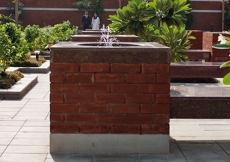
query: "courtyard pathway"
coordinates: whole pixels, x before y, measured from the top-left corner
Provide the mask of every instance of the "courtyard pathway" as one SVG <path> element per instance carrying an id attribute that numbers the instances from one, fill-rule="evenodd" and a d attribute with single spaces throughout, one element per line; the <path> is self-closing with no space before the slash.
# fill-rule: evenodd
<path id="1" fill-rule="evenodd" d="M 230 162 L 230 119 L 199 120 L 193 119 L 170 119 L 170 154 L 151 154 L 143 155 L 137 154 L 115 155 L 65 155 L 57 155 L 49 153 L 49 74 L 38 74 L 39 76 L 38 80 L 39 82 L 29 93 L 20 100 L 0 100 L 0 162 L 54 162 L 52 161 L 59 162 L 162 162 L 166 161 L 175 162 Z"/>

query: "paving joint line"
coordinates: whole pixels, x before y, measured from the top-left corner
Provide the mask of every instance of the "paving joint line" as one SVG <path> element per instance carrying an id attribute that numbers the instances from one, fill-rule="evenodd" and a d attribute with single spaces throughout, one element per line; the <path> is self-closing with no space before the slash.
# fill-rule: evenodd
<path id="1" fill-rule="evenodd" d="M 10 142 L 6 147 L 2 153 L 0 157 L 4 154 L 6 150 L 10 145 L 20 131 L 25 124 L 27 120 L 28 119 L 24 120 L 24 122 L 21 127 L 14 136 Z"/>
<path id="2" fill-rule="evenodd" d="M 189 162 L 187 158 L 183 152 L 175 139 L 174 138 L 175 143 L 182 154 L 186 161 L 187 162 Z"/>
<path id="3" fill-rule="evenodd" d="M 30 100 L 29 98 L 28 100 L 18 111 L 12 118 L 13 121 L 14 119 L 17 115 L 24 107 Z M 26 118 L 26 120 L 27 120 L 27 119 Z"/>
<path id="4" fill-rule="evenodd" d="M 222 150 L 224 152 L 230 157 L 230 155 L 219 143 L 215 140 L 216 143 Z"/>

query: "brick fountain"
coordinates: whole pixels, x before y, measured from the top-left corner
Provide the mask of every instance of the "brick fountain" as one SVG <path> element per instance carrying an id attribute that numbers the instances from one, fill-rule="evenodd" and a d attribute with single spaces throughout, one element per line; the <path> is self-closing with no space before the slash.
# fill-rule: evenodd
<path id="1" fill-rule="evenodd" d="M 96 43 L 76 42 L 61 42 L 51 47 L 50 102 L 50 132 L 50 149 L 51 153 L 105 154 L 114 153 L 169 153 L 169 147 L 170 92 L 170 75 L 169 48 L 156 43 L 149 43 L 141 42 L 137 43 L 119 42 L 121 46 L 97 46 Z"/>

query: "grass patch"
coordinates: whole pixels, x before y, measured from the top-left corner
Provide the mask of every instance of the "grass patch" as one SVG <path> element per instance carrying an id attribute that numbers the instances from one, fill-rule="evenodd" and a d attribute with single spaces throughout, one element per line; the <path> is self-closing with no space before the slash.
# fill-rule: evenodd
<path id="1" fill-rule="evenodd" d="M 12 64 L 11 66 L 14 67 L 38 67 L 42 65 L 42 62 L 43 64 L 46 60 L 44 59 L 46 58 L 40 57 L 39 58 L 37 61 L 36 58 L 31 58 L 27 59 L 24 61 L 18 61 Z"/>
<path id="2" fill-rule="evenodd" d="M 8 89 L 12 87 L 17 81 L 24 77 L 24 75 L 19 71 L 15 71 L 11 72 L 1 72 L 0 75 L 0 89 Z"/>

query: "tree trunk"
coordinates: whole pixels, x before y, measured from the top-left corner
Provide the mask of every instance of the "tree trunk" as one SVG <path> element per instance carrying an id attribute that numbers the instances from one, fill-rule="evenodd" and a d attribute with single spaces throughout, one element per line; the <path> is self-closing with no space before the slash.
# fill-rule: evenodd
<path id="1" fill-rule="evenodd" d="M 15 0 L 15 23 L 18 24 L 18 0 Z"/>

